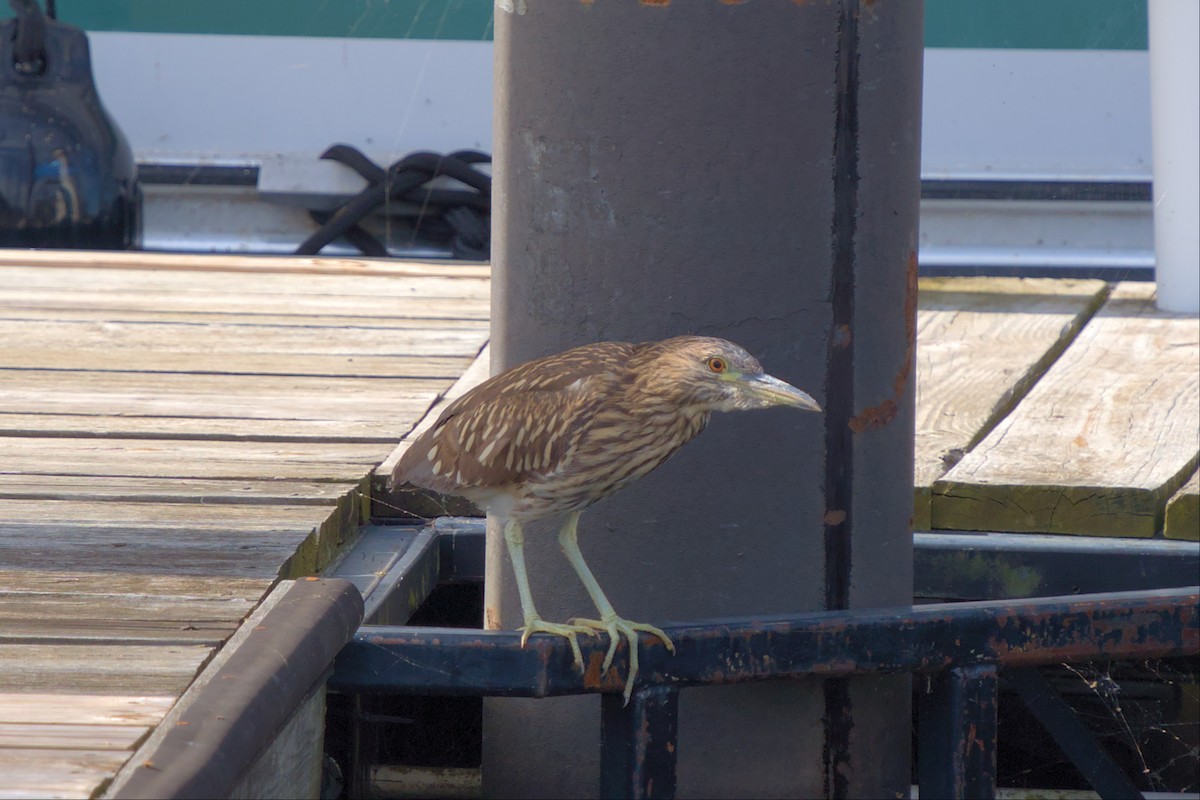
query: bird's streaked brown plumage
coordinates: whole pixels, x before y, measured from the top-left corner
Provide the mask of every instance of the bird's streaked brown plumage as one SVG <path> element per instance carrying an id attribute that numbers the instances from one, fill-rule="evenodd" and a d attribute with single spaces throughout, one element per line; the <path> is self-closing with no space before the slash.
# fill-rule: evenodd
<path id="1" fill-rule="evenodd" d="M 604 669 L 610 664 L 620 633 L 629 638 L 632 664 L 625 691 L 628 699 L 637 665 L 636 630 L 651 632 L 672 648 L 669 638 L 654 626 L 630 623 L 616 616 L 577 549 L 575 525 L 581 510 L 653 470 L 704 429 L 711 413 L 783 405 L 820 411 L 812 397 L 762 372 L 760 364 L 743 349 L 721 338 L 683 336 L 650 343 L 598 342 L 525 363 L 485 381 L 448 406 L 436 423 L 413 443 L 393 470 L 392 484 L 409 483 L 447 494 L 461 495 L 505 521 L 505 534 L 522 600 L 526 634 L 542 631 L 567 636 L 580 663 L 576 634 L 606 630 L 611 638 Z M 560 514 L 569 516 L 558 538 L 601 614 L 601 620 L 576 620 L 566 625 L 547 623 L 536 614 L 525 573 L 521 523 Z"/>

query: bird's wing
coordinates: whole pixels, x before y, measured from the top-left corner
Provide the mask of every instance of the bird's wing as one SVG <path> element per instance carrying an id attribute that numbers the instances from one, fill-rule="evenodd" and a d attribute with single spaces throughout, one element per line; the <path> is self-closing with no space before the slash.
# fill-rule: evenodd
<path id="1" fill-rule="evenodd" d="M 448 494 L 482 488 L 500 488 L 525 482 L 532 473 L 553 472 L 569 454 L 611 385 L 620 380 L 633 347 L 626 343 L 606 342 L 586 346 L 527 363 L 487 380 L 448 406 L 433 427 L 415 441 L 397 465 L 393 475 L 393 484 L 408 482 Z"/>

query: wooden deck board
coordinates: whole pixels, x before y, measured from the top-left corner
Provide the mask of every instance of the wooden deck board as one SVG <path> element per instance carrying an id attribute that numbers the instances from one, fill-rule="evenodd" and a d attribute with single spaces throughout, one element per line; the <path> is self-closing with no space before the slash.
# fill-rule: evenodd
<path id="1" fill-rule="evenodd" d="M 72 724 L 16 723 L 0 721 L 0 749 L 42 749 L 129 750 L 151 729 L 147 726 L 91 724 Z"/>
<path id="2" fill-rule="evenodd" d="M 181 694 L 213 651 L 211 646 L 200 644 L 149 645 L 120 642 L 112 644 L 19 644 L 0 642 L 0 692 L 12 692 L 33 687 L 54 686 L 64 694 Z"/>
<path id="3" fill-rule="evenodd" d="M 349 482 L 357 480 L 390 452 L 391 447 L 382 444 L 307 442 L 212 441 L 187 439 L 87 438 L 13 436 L 0 441 L 0 471 L 30 475 L 47 474 L 90 476 L 110 476 L 252 480 L 275 479 Z"/>
<path id="4" fill-rule="evenodd" d="M 0 497 L 12 500 L 93 500 L 174 503 L 288 505 L 333 505 L 346 494 L 359 488 L 361 483 L 352 481 L 329 482 L 286 480 L 227 480 L 179 478 L 111 476 L 89 476 L 85 479 L 71 475 L 44 474 L 36 475 L 0 473 Z"/>
<path id="5" fill-rule="evenodd" d="M 176 701 L 174 695 L 63 695 L 43 692 L 31 693 L 9 693 L 0 693 L 0 720 L 12 723 L 37 723 L 56 724 L 69 714 L 77 725 L 118 725 L 144 726 L 158 723 Z"/>
<path id="6" fill-rule="evenodd" d="M 915 445 L 914 528 L 927 530 L 931 524 L 931 486 L 1009 412 L 1070 342 L 1107 295 L 1107 285 L 1100 281 L 1000 278 L 932 278 L 919 281 L 916 366 L 917 415 Z"/>
<path id="7" fill-rule="evenodd" d="M 1164 531 L 1166 538 L 1200 541 L 1200 471 L 1193 473 L 1190 479 L 1172 496 L 1168 502 L 1165 514 Z"/>
<path id="8" fill-rule="evenodd" d="M 37 750 L 23 748 L 19 749 L 0 749 L 0 800 L 32 800 L 36 798 L 88 798 L 103 781 L 111 777 L 131 754 L 127 751 L 63 750 Z"/>
<path id="9" fill-rule="evenodd" d="M 1156 311 L 1152 284 L 1121 284 L 1069 348 L 1023 401 L 933 488 L 932 521 L 936 529 L 996 530 L 1150 537 L 1162 528 L 1165 502 L 1195 470 L 1200 446 L 1200 319 Z"/>

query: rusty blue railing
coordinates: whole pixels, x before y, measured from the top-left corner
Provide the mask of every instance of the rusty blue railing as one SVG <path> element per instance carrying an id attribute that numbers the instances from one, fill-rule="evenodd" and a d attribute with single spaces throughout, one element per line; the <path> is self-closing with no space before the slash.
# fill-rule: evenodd
<path id="1" fill-rule="evenodd" d="M 879 673 L 929 675 L 930 689 L 920 700 L 918 775 L 922 797 L 990 797 L 995 795 L 997 690 L 1002 677 L 1020 696 L 1102 797 L 1139 797 L 1138 786 L 1117 767 L 1035 668 L 1039 665 L 1200 655 L 1200 586 L 997 602 L 965 602 L 884 609 L 718 620 L 664 627 L 678 648 L 673 656 L 657 640 L 643 636 L 640 668 L 631 702 L 624 706 L 621 693 L 628 664 L 624 644 L 609 670 L 601 671 L 606 641 L 581 641 L 586 670 L 576 671 L 568 643 L 563 638 L 534 635 L 523 649 L 515 632 L 365 625 L 337 658 L 329 688 L 346 693 L 541 697 L 589 693 L 602 693 L 601 795 L 605 797 L 674 797 L 679 691 L 682 687 Z"/>

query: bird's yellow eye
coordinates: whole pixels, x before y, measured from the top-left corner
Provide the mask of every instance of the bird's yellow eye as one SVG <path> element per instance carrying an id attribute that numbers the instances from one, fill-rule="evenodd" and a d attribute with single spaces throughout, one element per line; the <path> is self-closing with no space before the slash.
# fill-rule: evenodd
<path id="1" fill-rule="evenodd" d="M 711 357 L 705 362 L 710 370 L 715 373 L 724 373 L 727 369 L 727 363 L 723 358 L 717 357 Z"/>

